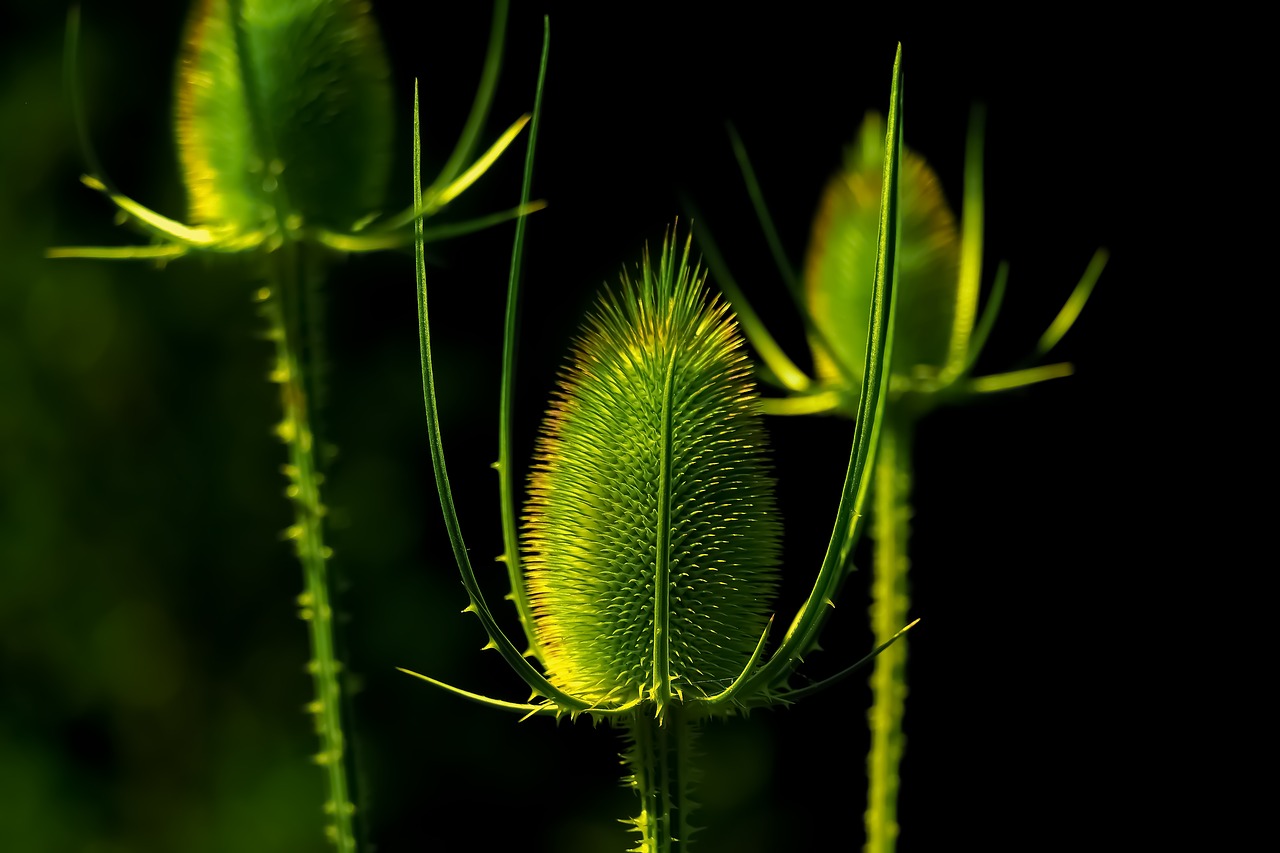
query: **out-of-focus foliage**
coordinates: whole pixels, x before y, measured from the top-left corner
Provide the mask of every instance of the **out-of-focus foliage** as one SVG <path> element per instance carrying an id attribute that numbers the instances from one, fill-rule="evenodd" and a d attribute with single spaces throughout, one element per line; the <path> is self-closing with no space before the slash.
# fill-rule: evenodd
<path id="1" fill-rule="evenodd" d="M 274 628 L 294 581 L 279 569 L 284 552 L 270 540 L 283 519 L 276 491 L 255 469 L 271 472 L 276 448 L 261 440 L 271 387 L 252 381 L 264 366 L 245 292 L 214 271 L 191 268 L 176 286 L 144 267 L 49 263 L 42 249 L 73 228 L 101 231 L 102 208 L 61 190 L 80 168 L 61 80 L 61 11 L 33 21 L 28 37 L 5 42 L 0 94 L 0 253 L 0 652 L 5 672 L 0 727 L 0 844 L 12 850 L 290 850 L 315 829 L 303 805 L 318 782 L 310 768 L 290 757 L 307 748 L 306 732 L 290 714 L 306 684 L 279 676 L 296 670 L 301 649 Z M 98 84 L 128 91 L 127 75 L 148 67 L 125 56 Z M 125 123 L 135 116 L 128 97 L 119 99 Z M 246 838 L 245 823 L 262 828 Z M 118 25 L 106 37 L 125 38 Z"/>

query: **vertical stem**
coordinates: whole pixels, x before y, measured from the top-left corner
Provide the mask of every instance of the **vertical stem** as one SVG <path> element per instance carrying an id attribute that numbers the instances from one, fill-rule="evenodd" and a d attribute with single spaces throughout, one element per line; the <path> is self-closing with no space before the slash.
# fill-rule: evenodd
<path id="1" fill-rule="evenodd" d="M 885 642 L 907 624 L 910 599 L 908 588 L 911 472 L 910 453 L 911 422 L 901 417 L 886 417 L 875 472 L 872 531 L 875 542 L 872 594 L 870 612 L 876 644 Z M 865 853 L 893 853 L 898 836 L 897 805 L 900 763 L 905 744 L 902 722 L 907 691 L 906 678 L 907 638 L 903 637 L 876 657 L 870 681 L 874 700 L 868 715 L 871 743 L 868 759 L 868 801 L 865 815 L 866 837 Z"/>
<path id="2" fill-rule="evenodd" d="M 354 853 L 357 847 L 353 826 L 355 808 L 350 797 L 341 717 L 342 703 L 327 566 L 332 551 L 323 542 L 323 518 L 326 511 L 320 496 L 321 477 L 316 460 L 316 443 L 304 361 L 299 355 L 303 339 L 303 305 L 308 271 L 302 246 L 288 241 L 269 256 L 268 284 L 256 293 L 268 325 L 268 337 L 275 343 L 276 363 L 269 377 L 280 385 L 283 418 L 276 431 L 287 447 L 289 462 L 282 469 L 289 482 L 285 492 L 295 507 L 295 521 L 283 534 L 293 541 L 304 575 L 304 592 L 298 597 L 299 615 L 307 623 L 313 659 L 306 665 L 313 678 L 315 697 L 306 709 L 313 715 L 321 749 L 313 759 L 324 771 L 327 789 L 325 834 L 341 853 Z"/>
<path id="3" fill-rule="evenodd" d="M 631 853 L 682 853 L 691 849 L 690 840 L 693 830 L 689 818 L 694 805 L 690 796 L 695 774 L 694 768 L 696 728 L 681 705 L 672 703 L 661 718 L 641 714 L 627 721 L 626 726 L 631 745 L 623 755 L 624 764 L 632 771 L 628 782 L 641 799 L 641 813 L 629 822 L 640 837 L 639 845 Z"/>

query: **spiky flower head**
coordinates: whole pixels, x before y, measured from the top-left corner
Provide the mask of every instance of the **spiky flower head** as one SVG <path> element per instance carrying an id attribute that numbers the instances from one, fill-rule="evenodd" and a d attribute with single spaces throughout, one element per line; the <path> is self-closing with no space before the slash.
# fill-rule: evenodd
<path id="1" fill-rule="evenodd" d="M 717 693 L 739 675 L 760 638 L 776 586 L 780 533 L 763 427 L 742 340 L 727 305 L 707 296 L 703 271 L 688 266 L 689 242 L 681 254 L 666 241 L 656 268 L 646 250 L 636 280 L 623 273 L 620 293 L 605 292 L 574 348 L 539 438 L 525 521 L 526 571 L 538 642 L 552 683 L 570 693 L 600 704 L 654 700 L 659 714 L 665 702 Z"/>

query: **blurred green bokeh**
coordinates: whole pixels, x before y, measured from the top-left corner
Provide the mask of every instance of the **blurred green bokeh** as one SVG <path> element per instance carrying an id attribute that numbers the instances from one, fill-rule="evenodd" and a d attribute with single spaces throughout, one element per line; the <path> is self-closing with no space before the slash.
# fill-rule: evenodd
<path id="1" fill-rule="evenodd" d="M 1087 570 L 1102 550 L 1077 514 L 1106 515 L 1108 497 L 1093 492 L 1111 450 L 1085 430 L 1087 411 L 1119 398 L 1119 380 L 1108 374 L 1126 266 L 1117 215 L 1101 204 L 1117 177 L 1087 126 L 1121 115 L 1098 70 L 1064 73 L 1066 52 L 1005 45 L 981 26 L 969 38 L 891 22 L 858 28 L 860 51 L 827 22 L 732 19 L 723 4 L 699 4 L 672 29 L 673 4 L 605 13 L 517 3 L 490 138 L 531 104 L 542 11 L 552 14 L 553 48 L 536 192 L 552 204 L 531 223 L 516 458 L 525 458 L 557 365 L 593 292 L 679 214 L 678 190 L 695 196 L 753 299 L 788 317 L 735 170 L 722 122 L 733 119 L 751 152 L 784 240 L 798 259 L 821 188 L 865 109 L 884 106 L 894 41 L 905 41 L 907 140 L 934 163 L 956 202 L 969 99 L 988 101 L 988 270 L 1003 256 L 1014 264 L 1004 329 L 1028 329 L 1026 340 L 992 340 L 990 362 L 1002 366 L 1028 350 L 1098 244 L 1109 244 L 1116 262 L 1061 354 L 1077 363 L 1079 376 L 971 411 L 941 414 L 921 429 L 915 563 L 917 616 L 908 773 L 917 774 L 901 805 L 904 853 L 957 837 L 975 813 L 998 810 L 1011 836 L 1053 820 L 1065 840 L 1091 837 L 1046 767 L 1102 757 L 1091 732 L 1060 725 L 1093 713 L 1077 654 L 1079 624 L 1117 621 L 1119 604 L 1100 597 Z M 249 297 L 256 284 L 234 261 L 183 260 L 167 267 L 44 259 L 45 246 L 138 241 L 77 178 L 82 168 L 61 76 L 63 8 L 13 3 L 0 12 L 0 546 L 0 849 L 22 852 L 321 851 L 321 776 L 310 764 L 306 636 L 294 606 L 300 570 L 278 532 L 288 524 L 275 389 L 265 381 L 270 353 Z M 604 729 L 511 719 L 429 690 L 393 670 L 399 664 L 490 695 L 525 698 L 469 616 L 436 509 L 422 421 L 411 255 L 394 253 L 339 262 L 331 279 L 328 433 L 339 449 L 328 488 L 350 673 L 358 686 L 353 721 L 364 832 L 382 851 L 456 849 L 450 839 L 474 803 L 487 814 L 475 850 L 621 851 L 630 795 L 618 786 L 617 741 Z M 813 849 L 836 833 L 858 847 L 867 691 L 858 679 L 800 707 L 712 728 L 703 800 L 706 852 Z M 510 227 L 435 247 L 431 273 L 446 446 L 464 525 L 479 569 L 499 550 L 495 456 L 500 306 Z M 105 166 L 126 193 L 173 217 L 186 211 L 169 135 L 172 64 L 184 12 L 181 3 L 85 3 L 82 66 L 92 129 Z M 409 200 L 409 91 L 422 77 L 426 157 L 438 165 L 460 129 L 482 60 L 489 8 L 442 9 L 374 2 L 388 40 L 402 118 L 397 209 Z M 846 426 L 777 424 L 775 440 L 788 542 L 784 613 L 816 571 L 848 451 Z M 867 648 L 865 592 L 854 578 L 813 672 L 829 673 Z M 518 195 L 518 152 L 459 201 L 460 215 L 510 207 Z M 1036 613 L 1014 648 L 980 650 L 1015 617 Z M 1095 33 L 1085 47 L 1104 54 L 1114 47 Z M 503 573 L 493 569 L 493 602 L 501 598 Z M 791 352 L 804 351 L 798 323 Z"/>

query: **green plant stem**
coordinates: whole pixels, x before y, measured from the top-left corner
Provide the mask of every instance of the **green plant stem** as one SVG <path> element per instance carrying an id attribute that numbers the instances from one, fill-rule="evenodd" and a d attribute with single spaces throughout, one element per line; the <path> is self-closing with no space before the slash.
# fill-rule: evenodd
<path id="1" fill-rule="evenodd" d="M 312 656 L 307 668 L 313 677 L 315 698 L 306 708 L 313 715 L 321 746 L 313 760 L 324 770 L 327 792 L 325 834 L 341 853 L 354 853 L 357 848 L 354 826 L 354 808 L 349 791 L 346 751 L 342 726 L 342 698 L 335 644 L 327 564 L 332 552 L 323 542 L 324 507 L 319 490 L 323 478 L 316 460 L 317 437 L 314 429 L 307 366 L 318 361 L 318 336 L 306 336 L 307 352 L 300 350 L 308 317 L 307 299 L 316 289 L 307 282 L 315 275 L 315 267 L 309 267 L 304 246 L 288 241 L 268 257 L 268 284 L 257 292 L 268 327 L 268 337 L 275 343 L 276 363 L 270 378 L 280 385 L 283 418 L 276 431 L 288 448 L 288 464 L 282 469 L 289 483 L 285 491 L 295 507 L 295 523 L 285 530 L 284 537 L 292 540 L 304 574 L 304 592 L 298 597 L 299 615 L 308 625 Z"/>
<path id="2" fill-rule="evenodd" d="M 662 718 L 645 714 L 632 717 L 625 724 L 631 744 L 622 757 L 631 774 L 628 782 L 641 798 L 641 815 L 629 821 L 641 838 L 639 845 L 631 849 L 631 853 L 674 853 L 691 849 L 689 841 L 693 831 L 689 818 L 693 805 L 691 797 L 695 759 L 696 725 L 678 702 L 666 707 Z"/>
<path id="3" fill-rule="evenodd" d="M 909 605 L 908 568 L 908 546 L 911 512 L 909 502 L 912 477 L 910 455 L 911 424 L 906 418 L 889 416 L 884 420 L 873 488 L 872 532 L 875 542 L 870 615 L 877 645 L 895 635 L 907 621 Z M 893 853 L 898 836 L 897 807 L 900 763 L 905 744 L 902 722 L 907 691 L 906 679 L 907 640 L 903 637 L 876 657 L 870 683 L 874 700 L 868 714 L 871 742 L 868 758 L 868 797 L 865 815 L 866 838 L 865 853 Z"/>

